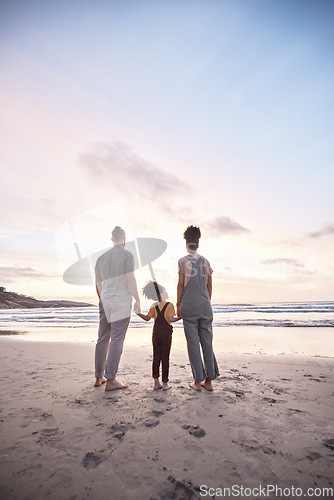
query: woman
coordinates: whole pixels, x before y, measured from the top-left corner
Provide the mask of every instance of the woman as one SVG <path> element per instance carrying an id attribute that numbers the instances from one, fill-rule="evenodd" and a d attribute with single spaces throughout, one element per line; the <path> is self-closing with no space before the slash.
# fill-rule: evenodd
<path id="1" fill-rule="evenodd" d="M 177 290 L 177 315 L 182 317 L 187 344 L 188 355 L 192 370 L 194 381 L 190 386 L 193 390 L 200 391 L 202 387 L 209 391 L 213 391 L 212 381 L 218 377 L 219 372 L 212 345 L 212 323 L 213 317 L 211 304 L 212 284 L 212 270 L 208 261 L 197 253 L 201 233 L 199 227 L 189 226 L 184 233 L 188 255 L 180 259 L 178 263 L 179 271 L 179 276 Z M 202 349 L 204 364 L 201 355 L 200 344 Z"/>

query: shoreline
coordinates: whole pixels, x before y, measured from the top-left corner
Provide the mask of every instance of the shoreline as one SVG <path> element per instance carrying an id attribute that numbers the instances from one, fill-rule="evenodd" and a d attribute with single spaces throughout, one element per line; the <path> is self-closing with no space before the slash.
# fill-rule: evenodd
<path id="1" fill-rule="evenodd" d="M 312 328 L 298 327 L 245 327 L 213 327 L 213 336 L 214 351 L 218 353 L 231 354 L 291 355 L 313 357 L 334 358 L 334 329 L 330 327 Z M 52 326 L 46 328 L 42 326 L 33 327 L 23 323 L 22 328 L 10 327 L 0 329 L 0 342 L 9 335 L 16 340 L 35 342 L 45 341 L 49 342 L 90 345 L 96 343 L 98 326 L 77 326 L 72 328 Z M 134 327 L 130 325 L 127 332 L 124 347 L 146 347 L 151 346 L 152 326 Z M 183 328 L 174 328 L 172 344 L 172 351 L 187 351 Z"/>
<path id="2" fill-rule="evenodd" d="M 201 499 L 200 487 L 206 485 L 213 489 L 235 485 L 251 488 L 267 484 L 288 488 L 333 487 L 332 472 L 334 464 L 333 403 L 334 361 L 330 358 L 261 354 L 233 354 L 219 353 L 217 357 L 221 375 L 214 383 L 214 393 L 196 393 L 187 386 L 192 379 L 186 352 L 178 350 L 171 351 L 170 383 L 174 387 L 169 391 L 153 391 L 151 375 L 152 350 L 150 345 L 138 347 L 125 345 L 119 371 L 119 379 L 129 384 L 128 389 L 107 393 L 103 387 L 94 388 L 94 343 L 30 342 L 9 336 L 1 339 L 2 400 L 1 417 L 3 431 L 1 439 L 1 495 L 12 500 L 66 499 L 129 500 L 136 498 L 163 500 L 175 498 Z"/>

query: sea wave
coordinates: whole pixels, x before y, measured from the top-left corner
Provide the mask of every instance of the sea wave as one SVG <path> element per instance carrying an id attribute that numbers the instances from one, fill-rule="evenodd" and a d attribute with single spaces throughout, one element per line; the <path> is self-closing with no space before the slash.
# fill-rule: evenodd
<path id="1" fill-rule="evenodd" d="M 266 304 L 229 304 L 231 305 L 214 304 L 213 309 L 215 313 L 222 313 L 253 312 L 257 312 L 269 314 L 276 313 L 334 313 L 334 302 L 322 302 L 310 303 L 306 302 L 304 303 L 284 303 L 274 304 L 270 303 Z"/>
<path id="2" fill-rule="evenodd" d="M 334 302 L 297 302 L 295 303 L 268 303 L 246 304 L 213 304 L 213 326 L 220 327 L 256 326 L 263 327 L 334 327 Z M 76 327 L 93 326 L 98 324 L 98 307 L 79 307 L 67 308 L 9 309 L 0 311 L 0 327 L 22 327 L 23 323 L 27 326 L 42 327 Z M 149 325 L 133 313 L 131 320 L 131 327 L 140 328 Z M 175 328 L 182 327 L 182 321 L 173 324 Z M 147 312 L 147 309 L 143 308 L 143 313 Z"/>

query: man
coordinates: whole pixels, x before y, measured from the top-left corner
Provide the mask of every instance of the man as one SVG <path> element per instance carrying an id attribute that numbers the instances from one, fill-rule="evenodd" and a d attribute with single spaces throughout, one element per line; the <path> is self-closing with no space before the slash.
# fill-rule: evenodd
<path id="1" fill-rule="evenodd" d="M 134 259 L 132 254 L 124 249 L 125 243 L 125 231 L 117 225 L 112 232 L 113 247 L 98 258 L 95 269 L 96 289 L 99 299 L 99 329 L 95 355 L 95 388 L 106 382 L 106 391 L 111 391 L 128 387 L 117 380 L 116 376 L 126 333 L 130 321 L 132 302 L 132 296 L 135 300 L 134 311 L 140 313 L 140 304 L 134 272 Z"/>

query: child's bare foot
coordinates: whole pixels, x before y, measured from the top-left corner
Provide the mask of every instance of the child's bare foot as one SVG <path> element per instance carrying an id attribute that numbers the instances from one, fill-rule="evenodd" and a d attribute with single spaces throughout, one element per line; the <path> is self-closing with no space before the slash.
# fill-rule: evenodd
<path id="1" fill-rule="evenodd" d="M 115 379 L 108 379 L 106 385 L 105 391 L 109 391 L 121 389 L 124 389 L 128 387 L 126 384 L 123 384 L 118 381 Z"/>
<path id="2" fill-rule="evenodd" d="M 205 388 L 208 391 L 213 391 L 212 381 L 208 379 L 207 379 L 203 382 L 201 382 L 201 386 Z"/>
<path id="3" fill-rule="evenodd" d="M 193 383 L 189 384 L 189 387 L 196 391 L 201 391 L 201 384 L 198 382 L 194 381 Z"/>
<path id="4" fill-rule="evenodd" d="M 154 380 L 154 390 L 158 390 L 162 388 L 163 387 L 161 383 L 160 382 L 159 378 L 155 379 Z"/>
<path id="5" fill-rule="evenodd" d="M 99 377 L 98 379 L 97 377 L 94 385 L 94 387 L 99 387 L 103 384 L 107 382 L 107 379 L 104 377 Z"/>
<path id="6" fill-rule="evenodd" d="M 172 388 L 172 386 L 167 383 L 163 383 L 163 387 L 162 385 L 164 391 L 166 391 Z"/>

